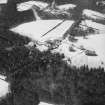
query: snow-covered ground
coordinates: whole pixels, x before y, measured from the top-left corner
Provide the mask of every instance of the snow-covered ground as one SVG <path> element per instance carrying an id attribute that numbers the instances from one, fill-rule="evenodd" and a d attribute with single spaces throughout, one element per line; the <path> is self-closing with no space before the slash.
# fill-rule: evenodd
<path id="1" fill-rule="evenodd" d="M 0 4 L 6 4 L 7 2 L 7 0 L 0 0 Z"/>
<path id="2" fill-rule="evenodd" d="M 71 25 L 72 25 L 73 21 L 69 21 L 69 20 L 63 22 L 63 20 L 37 20 L 39 21 L 35 21 L 22 24 L 14 28 L 10 29 L 11 31 L 19 33 L 24 36 L 28 36 L 29 37 L 33 40 L 37 40 L 43 42 L 47 40 L 52 40 L 57 39 L 62 37 L 62 36 Z M 55 27 L 56 27 L 56 28 L 47 34 L 43 37 L 44 34 L 50 30 L 54 28 Z M 55 26 L 57 25 L 61 23 L 62 21 L 63 23 L 57 27 Z"/>
<path id="3" fill-rule="evenodd" d="M 105 43 L 105 25 L 104 25 L 94 22 L 87 20 L 86 19 L 86 24 L 91 27 L 96 28 L 99 30 L 99 34 L 88 35 L 87 39 L 83 39 L 83 37 L 75 37 L 79 40 L 76 42 L 72 42 L 68 41 L 68 38 L 62 41 L 61 45 L 55 50 L 53 52 L 55 51 L 60 53 L 64 53 L 64 54 L 66 58 L 70 58 L 72 61 L 72 65 L 80 66 L 86 64 L 84 65 L 88 65 L 90 67 L 97 67 L 102 66 L 100 67 L 105 67 L 105 51 L 104 47 Z M 37 21 L 26 23 L 23 24 L 11 29 L 13 31 L 22 34 L 23 36 L 27 36 L 31 38 L 33 40 L 37 40 L 44 43 L 45 41 L 59 39 L 63 37 L 63 35 L 66 31 L 73 23 L 73 21 L 66 21 L 64 22 L 58 27 L 52 31 L 50 32 L 46 35 L 42 37 L 42 35 L 43 35 L 51 29 L 61 22 L 63 21 L 61 20 L 40 20 L 38 21 Z M 91 50 L 96 52 L 97 56 L 88 56 L 80 49 L 78 48 L 83 45 L 86 50 Z M 76 51 L 74 52 L 69 51 L 69 47 L 73 44 Z M 38 47 L 41 51 L 44 50 L 45 46 L 38 46 Z"/>
<path id="4" fill-rule="evenodd" d="M 91 27 L 97 29 L 97 32 L 99 29 L 99 33 L 103 34 L 102 33 L 104 34 L 105 32 L 105 25 L 94 22 L 91 20 L 86 20 L 82 22 L 82 24 L 87 25 L 89 27 Z"/>
<path id="5" fill-rule="evenodd" d="M 87 37 L 89 39 L 85 39 L 81 37 L 75 37 L 79 40 L 76 42 L 71 42 L 67 40 L 69 39 L 65 39 L 59 47 L 59 48 L 54 51 L 55 52 L 64 53 L 64 54 L 67 59 L 70 58 L 72 63 L 70 64 L 80 67 L 81 65 L 85 65 L 84 64 L 89 66 L 90 67 L 96 67 L 96 68 L 100 66 L 103 67 L 105 67 L 105 51 L 104 47 L 105 43 L 105 34 L 99 34 L 95 35 L 91 35 Z M 89 56 L 84 53 L 86 52 L 80 49 L 81 45 L 82 46 L 87 50 L 95 51 L 97 55 L 98 56 Z M 70 46 L 72 46 L 73 45 L 74 50 L 75 48 L 75 52 L 69 51 Z"/>
<path id="6" fill-rule="evenodd" d="M 9 87 L 9 83 L 5 81 L 3 80 L 5 80 L 5 76 L 1 75 L 0 76 L 0 99 L 6 96 L 8 92 L 9 93 L 10 92 Z"/>
<path id="7" fill-rule="evenodd" d="M 76 7 L 76 5 L 72 4 L 65 4 L 63 5 L 58 5 L 57 7 L 62 10 L 67 10 L 72 9 Z"/>
<path id="8" fill-rule="evenodd" d="M 105 14 L 103 14 L 99 12 L 87 9 L 84 9 L 83 14 L 88 17 L 92 19 L 98 19 L 105 20 Z"/>
<path id="9" fill-rule="evenodd" d="M 38 105 L 54 105 L 52 104 L 46 103 L 44 102 L 40 102 L 40 104 Z"/>
<path id="10" fill-rule="evenodd" d="M 31 5 L 36 5 L 37 6 L 42 10 L 48 6 L 50 4 L 40 1 L 27 1 L 29 2 L 24 2 L 17 5 L 18 12 L 19 11 L 23 11 L 28 10 L 33 6 Z M 61 10 L 67 10 L 72 9 L 77 6 L 73 4 L 65 4 L 63 5 L 57 5 L 57 8 Z"/>
<path id="11" fill-rule="evenodd" d="M 23 11 L 28 10 L 33 6 L 31 5 L 36 5 L 37 6 L 41 8 L 39 9 L 42 9 L 48 6 L 48 3 L 43 2 L 39 1 L 27 1 L 29 2 L 25 2 L 17 4 L 17 7 L 18 11 Z"/>

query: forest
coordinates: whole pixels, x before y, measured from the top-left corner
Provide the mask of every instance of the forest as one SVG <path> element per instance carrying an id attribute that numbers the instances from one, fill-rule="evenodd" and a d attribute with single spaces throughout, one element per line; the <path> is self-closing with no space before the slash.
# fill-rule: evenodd
<path id="1" fill-rule="evenodd" d="M 8 28 L 11 27 L 15 26 L 17 24 L 22 23 L 26 21 L 31 21 L 33 18 L 29 16 L 32 15 L 30 11 L 20 12 L 19 13 L 16 9 L 16 4 L 27 0 L 22 0 L 18 1 L 14 0 L 8 0 L 8 3 L 2 8 L 4 8 L 0 18 L 0 69 L 0 73 L 1 75 L 5 75 L 7 77 L 5 81 L 9 82 L 10 84 L 10 88 L 11 92 L 7 94 L 5 98 L 1 98 L 0 101 L 0 105 L 37 105 L 42 101 L 49 102 L 60 105 L 60 104 L 69 105 L 105 105 L 105 72 L 104 68 L 101 67 L 97 68 L 90 68 L 86 65 L 79 67 L 68 65 L 66 61 L 63 60 L 64 56 L 65 55 L 57 53 L 53 53 L 49 50 L 45 51 L 42 52 L 35 47 L 25 47 L 24 45 L 30 43 L 31 39 L 27 37 L 23 37 L 22 35 L 9 31 Z M 85 8 L 83 7 L 91 8 L 96 10 L 97 5 L 93 5 L 99 0 L 57 0 L 55 1 L 59 4 L 69 3 L 75 3 L 79 5 L 79 7 Z M 41 0 L 45 2 L 50 2 L 50 0 Z M 97 7 L 97 11 L 101 11 L 101 9 Z"/>
<path id="2" fill-rule="evenodd" d="M 76 105 L 100 105 L 105 105 L 105 77 L 105 73 L 104 68 L 98 67 L 100 68 L 89 68 L 85 65 L 78 68 L 74 66 L 74 67 L 67 65 L 67 63 L 62 60 L 64 56 L 57 53 L 53 55 L 50 51 L 40 52 L 39 50 L 35 49 L 31 49 L 31 53 L 30 55 L 30 50 L 22 46 L 16 47 L 12 49 L 2 49 L 0 52 L 0 63 L 1 71 L 0 69 L 1 74 L 6 75 L 7 77 L 7 81 L 10 81 L 11 85 L 10 87 L 11 89 L 11 93 L 6 96 L 6 98 L 5 98 L 0 101 L 0 105 L 20 105 L 24 104 L 29 105 L 33 103 L 36 105 L 38 105 L 39 101 L 44 99 L 46 103 L 48 100 L 50 103 L 51 99 L 53 103 L 61 103 L 61 99 L 65 105 L 71 105 L 69 104 Z M 52 85 L 50 84 L 54 84 L 54 87 L 48 88 Z"/>

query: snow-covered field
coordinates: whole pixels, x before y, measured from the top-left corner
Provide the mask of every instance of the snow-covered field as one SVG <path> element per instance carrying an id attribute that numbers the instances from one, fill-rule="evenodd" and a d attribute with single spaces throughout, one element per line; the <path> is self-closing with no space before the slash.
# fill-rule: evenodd
<path id="1" fill-rule="evenodd" d="M 99 30 L 99 34 L 95 34 L 87 36 L 87 38 L 85 39 L 82 37 L 77 37 L 75 38 L 79 40 L 76 42 L 72 42 L 68 41 L 68 38 L 64 39 L 59 47 L 53 51 L 51 52 L 56 52 L 63 53 L 65 55 L 66 59 L 70 58 L 72 63 L 70 64 L 78 66 L 84 65 L 84 64 L 89 66 L 90 67 L 97 67 L 102 66 L 100 67 L 105 67 L 105 51 L 104 47 L 105 43 L 105 25 L 100 24 L 95 22 L 89 21 L 91 20 L 86 20 L 86 24 L 91 27 L 96 28 Z M 37 40 L 43 43 L 46 41 L 51 40 L 59 39 L 63 37 L 63 35 L 66 31 L 74 22 L 72 21 L 68 21 L 68 20 L 62 23 L 59 27 L 55 28 L 55 29 L 44 36 L 42 38 L 42 34 L 43 35 L 51 29 L 61 22 L 63 21 L 61 20 L 38 20 L 40 21 L 36 21 L 22 24 L 16 27 L 11 29 L 13 31 L 21 34 L 21 35 L 30 37 L 33 40 Z M 83 51 L 78 47 L 82 46 L 87 50 L 91 50 L 96 52 L 97 56 L 87 56 L 84 51 Z M 73 44 L 74 46 L 75 52 L 73 52 L 69 51 L 69 47 Z M 38 47 L 42 52 L 45 48 L 45 46 L 38 46 Z"/>
<path id="2" fill-rule="evenodd" d="M 84 9 L 83 14 L 88 17 L 92 19 L 98 19 L 105 20 L 105 14 L 103 14 L 99 12 L 87 9 Z"/>
<path id="3" fill-rule="evenodd" d="M 40 7 L 41 10 L 45 9 L 49 4 L 44 2 L 38 1 L 27 1 L 29 2 L 24 2 L 17 5 L 18 12 L 19 11 L 24 11 L 29 9 L 33 6 L 31 5 L 35 5 L 39 7 Z M 73 4 L 65 4 L 63 5 L 57 5 L 57 8 L 61 10 L 67 10 L 72 9 L 77 6 Z"/>
<path id="4" fill-rule="evenodd" d="M 44 102 L 40 102 L 40 104 L 38 105 L 54 105 L 52 104 L 46 103 Z"/>
<path id="5" fill-rule="evenodd" d="M 33 40 L 37 40 L 41 41 L 52 40 L 57 39 L 62 37 L 62 36 L 71 25 L 72 25 L 73 21 L 68 21 L 68 20 L 63 22 L 63 20 L 37 20 L 39 21 L 35 21 L 27 23 L 22 24 L 16 27 L 11 29 L 11 31 L 19 33 L 24 36 L 28 36 L 29 37 Z M 57 27 L 53 30 L 47 34 L 43 37 L 44 34 L 55 27 L 57 25 L 61 23 L 62 21 L 63 23 L 58 27 Z"/>
<path id="6" fill-rule="evenodd" d="M 24 11 L 29 9 L 33 6 L 31 5 L 34 5 L 41 7 L 39 8 L 42 9 L 48 6 L 48 3 L 37 1 L 29 1 L 27 2 L 19 3 L 17 6 L 18 11 Z"/>
<path id="7" fill-rule="evenodd" d="M 59 5 L 58 8 L 63 10 L 67 10 L 72 9 L 76 7 L 76 5 L 72 4 L 65 4 L 63 5 Z"/>
<path id="8" fill-rule="evenodd" d="M 85 24 L 90 27 L 97 29 L 98 32 L 98 29 L 100 34 L 105 34 L 105 25 L 98 23 L 94 22 L 91 20 L 86 20 L 81 23 L 84 24 L 85 26 Z"/>
<path id="9" fill-rule="evenodd" d="M 67 40 L 69 39 L 65 39 L 62 43 L 60 47 L 53 52 L 65 53 L 64 54 L 67 60 L 69 57 L 71 60 L 71 64 L 79 67 L 82 65 L 84 65 L 84 64 L 89 66 L 90 67 L 96 67 L 96 68 L 100 66 L 103 67 L 105 67 L 105 51 L 104 47 L 105 43 L 105 34 L 99 34 L 95 35 L 91 35 L 86 38 L 88 39 L 84 39 L 81 37 L 75 37 L 79 40 L 78 41 L 74 43 L 69 41 Z M 98 56 L 90 56 L 86 55 L 84 51 L 79 48 L 82 46 L 87 50 L 95 51 L 97 55 Z M 75 50 L 75 52 L 69 51 L 70 46 L 74 46 L 73 47 Z"/>
<path id="10" fill-rule="evenodd" d="M 7 2 L 7 0 L 0 0 L 0 4 L 6 4 Z"/>
<path id="11" fill-rule="evenodd" d="M 1 75 L 0 76 L 0 98 L 3 97 L 5 97 L 8 92 L 9 94 L 9 83 L 5 81 L 3 80 L 5 80 L 5 76 Z"/>

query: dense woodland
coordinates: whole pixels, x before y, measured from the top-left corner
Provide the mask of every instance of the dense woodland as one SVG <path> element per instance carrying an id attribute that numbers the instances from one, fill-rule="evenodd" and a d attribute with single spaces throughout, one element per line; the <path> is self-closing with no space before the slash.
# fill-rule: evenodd
<path id="1" fill-rule="evenodd" d="M 20 44 L 16 44 L 15 46 L 11 47 L 4 44 L 4 47 L 0 49 L 0 69 L 1 74 L 8 76 L 7 77 L 7 82 L 8 80 L 11 84 L 10 89 L 11 87 L 11 93 L 7 95 L 8 96 L 0 101 L 0 105 L 10 105 L 21 105 L 24 103 L 25 105 L 29 105 L 33 103 L 36 105 L 40 102 L 39 101 L 46 97 L 44 100 L 47 101 L 53 100 L 51 102 L 60 103 L 62 99 L 63 101 L 66 105 L 71 105 L 69 104 L 76 105 L 105 105 L 105 73 L 103 68 L 93 68 L 89 69 L 88 66 L 85 65 L 79 68 L 69 66 L 64 60 L 63 62 L 64 55 L 61 55 L 57 53 L 53 54 L 49 51 L 41 52 L 38 49 L 34 48 L 29 49 L 23 46 L 26 42 L 26 38 L 21 39 L 21 37 L 17 37 L 14 33 L 10 33 L 15 35 L 16 37 L 17 38 L 13 41 L 17 40 L 21 41 L 16 43 L 22 43 Z M 49 88 L 48 90 L 45 89 L 51 85 L 48 83 L 54 83 L 55 85 L 55 89 L 50 90 L 52 91 L 51 93 Z M 42 81 L 38 86 L 37 82 L 38 80 Z M 41 88 L 42 86 L 42 85 L 46 88 Z M 27 43 L 28 41 L 30 39 L 27 39 Z M 45 83 L 43 84 L 42 84 L 41 83 Z M 44 94 L 45 96 L 42 95 Z M 53 98 L 52 96 L 53 93 Z M 58 95 L 59 97 L 56 96 Z"/>
<path id="2" fill-rule="evenodd" d="M 23 45 L 26 44 L 31 40 L 29 38 L 21 36 L 21 35 L 8 31 L 8 27 L 9 27 L 15 23 L 16 21 L 23 22 L 23 20 L 28 20 L 26 19 L 20 17 L 22 17 L 24 13 L 18 13 L 16 9 L 16 5 L 14 5 L 18 2 L 15 0 L 9 0 L 9 1 L 4 10 L 5 11 L 2 18 L 0 20 L 4 24 L 0 24 L 0 73 L 7 76 L 6 81 L 9 81 L 11 85 L 10 84 L 11 93 L 9 93 L 6 97 L 1 100 L 0 101 L 0 105 L 38 105 L 41 100 L 57 103 L 65 103 L 65 105 L 105 105 L 105 73 L 104 68 L 98 67 L 100 68 L 89 68 L 85 65 L 79 68 L 72 66 L 69 65 L 63 60 L 64 56 L 57 53 L 53 54 L 49 51 L 40 52 L 38 49 L 34 48 L 28 48 Z M 65 1 L 70 2 L 83 2 L 77 5 L 82 5 L 82 3 L 85 3 L 90 2 L 89 6 L 92 5 L 92 8 L 95 1 L 96 3 L 96 0 L 64 0 L 59 0 L 61 1 L 55 0 L 60 4 L 61 2 L 61 4 L 65 2 Z M 29 21 L 33 18 L 28 18 L 28 17 L 29 13 L 27 16 L 25 15 L 29 20 L 27 21 Z M 53 83 L 54 87 L 51 87 Z"/>

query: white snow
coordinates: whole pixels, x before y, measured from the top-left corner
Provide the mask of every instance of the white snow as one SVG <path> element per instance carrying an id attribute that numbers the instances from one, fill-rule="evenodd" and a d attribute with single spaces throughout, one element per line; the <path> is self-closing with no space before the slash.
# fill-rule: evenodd
<path id="1" fill-rule="evenodd" d="M 47 34 L 43 37 L 41 36 L 43 35 L 47 32 L 53 28 L 58 24 L 62 22 L 64 20 L 37 20 L 39 21 L 35 21 L 22 24 L 14 28 L 10 29 L 10 30 L 21 34 L 21 35 L 30 37 L 32 40 L 38 40 L 42 42 L 48 40 L 52 40 L 57 39 L 62 37 L 62 36 L 71 25 L 72 25 L 73 21 L 68 21 L 68 20 L 64 22 L 58 27 L 56 28 L 52 31 Z"/>
<path id="2" fill-rule="evenodd" d="M 83 37 L 75 37 L 79 40 L 76 42 L 72 42 L 68 41 L 68 38 L 67 38 L 61 42 L 63 43 L 59 46 L 59 48 L 53 51 L 61 53 L 64 53 L 66 59 L 70 58 L 72 61 L 72 65 L 80 66 L 86 64 L 84 65 L 88 65 L 90 67 L 97 67 L 102 66 L 100 67 L 105 67 L 105 51 L 104 47 L 105 43 L 105 25 L 104 25 L 90 21 L 91 20 L 86 20 L 86 24 L 91 27 L 99 29 L 100 33 L 101 34 L 97 34 L 89 35 L 87 38 L 89 39 L 83 39 Z M 63 35 L 66 31 L 73 23 L 73 21 L 66 21 L 63 23 L 58 27 L 46 35 L 47 36 L 42 37 L 43 33 L 44 34 L 61 22 L 63 21 L 61 20 L 39 20 L 41 21 L 36 21 L 22 24 L 16 27 L 11 29 L 13 31 L 29 37 L 33 40 L 37 40 L 43 43 L 45 42 L 43 41 L 58 39 L 63 37 Z M 92 50 L 95 51 L 98 56 L 89 56 L 85 55 L 85 53 L 78 48 L 82 45 L 84 48 L 88 50 Z M 69 47 L 73 44 L 76 51 L 74 52 L 70 52 L 69 49 Z M 44 45 L 42 46 L 38 46 L 38 48 L 42 51 L 46 49 L 47 49 Z"/>
<path id="3" fill-rule="evenodd" d="M 44 102 L 40 102 L 40 104 L 38 105 L 54 105 L 52 104 L 46 103 Z"/>
<path id="4" fill-rule="evenodd" d="M 99 29 L 99 33 L 105 33 L 105 25 L 98 23 L 94 22 L 91 20 L 85 20 L 85 22 L 81 23 L 88 26 L 89 27 L 91 27 L 97 29 L 97 32 Z"/>
<path id="5" fill-rule="evenodd" d="M 7 78 L 3 75 L 0 75 L 0 78 L 5 80 Z"/>
<path id="6" fill-rule="evenodd" d="M 66 40 L 62 42 L 62 44 L 59 48 L 54 51 L 55 52 L 63 53 L 67 59 L 70 58 L 73 66 L 74 65 L 75 65 L 79 67 L 82 65 L 84 65 L 84 64 L 89 66 L 90 67 L 97 67 L 102 66 L 100 67 L 105 67 L 105 51 L 104 47 L 105 43 L 105 35 L 103 34 L 99 34 L 97 35 L 93 35 L 86 37 L 89 39 L 84 39 L 81 37 L 75 37 L 78 39 L 77 43 L 69 42 L 66 38 Z M 81 45 L 84 46 L 85 49 L 90 50 L 91 50 L 95 51 L 98 56 L 89 56 L 85 55 L 84 51 L 80 50 L 79 48 Z M 77 52 L 70 52 L 69 50 L 69 46 L 70 48 L 71 44 L 75 44 L 73 45 L 77 47 L 74 47 L 76 51 Z M 103 61 L 103 65 L 102 63 Z"/>
<path id="7" fill-rule="evenodd" d="M 18 11 L 23 11 L 28 10 L 33 6 L 31 5 L 35 5 L 39 7 L 40 7 L 41 11 L 42 10 L 48 6 L 50 4 L 40 1 L 29 1 L 27 2 L 19 3 L 17 6 Z M 58 8 L 62 10 L 67 10 L 72 9 L 76 7 L 76 5 L 72 4 L 66 4 L 62 5 L 57 5 L 57 9 Z"/>
<path id="8" fill-rule="evenodd" d="M 7 2 L 7 0 L 0 0 L 0 4 L 6 4 Z"/>
<path id="9" fill-rule="evenodd" d="M 98 19 L 105 20 L 105 14 L 103 14 L 99 12 L 87 9 L 84 9 L 83 13 L 84 15 L 93 19 Z"/>
<path id="10" fill-rule="evenodd" d="M 62 10 L 67 10 L 72 9 L 76 7 L 76 5 L 72 4 L 65 4 L 63 5 L 58 5 L 57 7 Z"/>
<path id="11" fill-rule="evenodd" d="M 48 4 L 44 2 L 38 1 L 29 1 L 27 2 L 19 3 L 17 6 L 18 11 L 23 11 L 28 10 L 34 5 L 38 6 L 38 8 L 39 6 L 41 10 L 42 9 L 48 6 Z"/>
<path id="12" fill-rule="evenodd" d="M 96 34 L 88 36 L 88 39 L 84 39 L 81 37 L 77 37 L 78 40 L 77 43 L 75 43 L 68 41 L 68 39 L 63 40 L 62 44 L 60 45 L 58 49 L 57 49 L 52 52 L 56 51 L 60 53 L 64 53 L 65 57 L 66 57 L 65 59 L 71 58 L 70 59 L 72 60 L 72 64 L 78 66 L 85 65 L 83 64 L 88 65 L 91 67 L 96 67 L 100 66 L 105 67 L 105 51 L 104 47 L 105 41 L 105 25 L 100 24 L 92 21 L 93 20 L 84 20 L 86 21 L 81 23 L 84 24 L 90 27 L 96 28 L 98 32 L 99 30 L 99 34 Z M 60 25 L 52 31 L 48 33 L 47 33 L 50 30 L 55 27 L 55 26 L 63 21 L 64 20 L 40 20 L 36 21 L 25 23 L 11 29 L 10 30 L 14 32 L 18 33 L 24 36 L 27 36 L 33 40 L 37 40 L 40 42 L 44 43 L 45 41 L 58 39 L 62 38 L 64 34 L 67 30 L 73 23 L 74 21 L 67 20 Z M 87 9 L 86 8 L 83 12 L 83 15 L 85 15 L 90 18 L 95 19 L 100 19 L 104 20 L 105 18 L 105 14 L 104 14 L 94 11 Z M 92 50 L 96 52 L 98 56 L 90 56 L 84 55 L 86 54 L 77 47 L 80 47 L 81 45 L 85 47 L 85 49 L 90 50 Z M 34 4 L 38 6 L 39 6 L 40 2 L 43 8 L 44 8 L 43 4 L 45 3 L 43 2 L 30 1 L 26 3 L 24 3 L 18 6 L 18 7 L 23 9 L 24 6 L 21 5 L 29 6 L 29 4 L 32 6 Z M 61 9 L 66 9 L 66 10 L 70 8 L 74 8 L 76 6 L 72 4 L 65 4 L 63 5 L 59 5 L 58 8 Z M 72 44 L 75 45 L 75 52 L 71 52 L 70 53 L 69 48 Z M 36 47 L 38 48 L 42 51 L 47 49 L 44 45 Z M 46 32 L 47 34 L 45 36 L 43 36 Z M 44 5 L 47 6 L 48 4 Z"/>
<path id="13" fill-rule="evenodd" d="M 5 81 L 4 82 L 5 76 L 1 75 L 0 76 L 0 99 L 6 96 L 7 94 L 8 92 L 9 94 L 9 83 Z"/>

